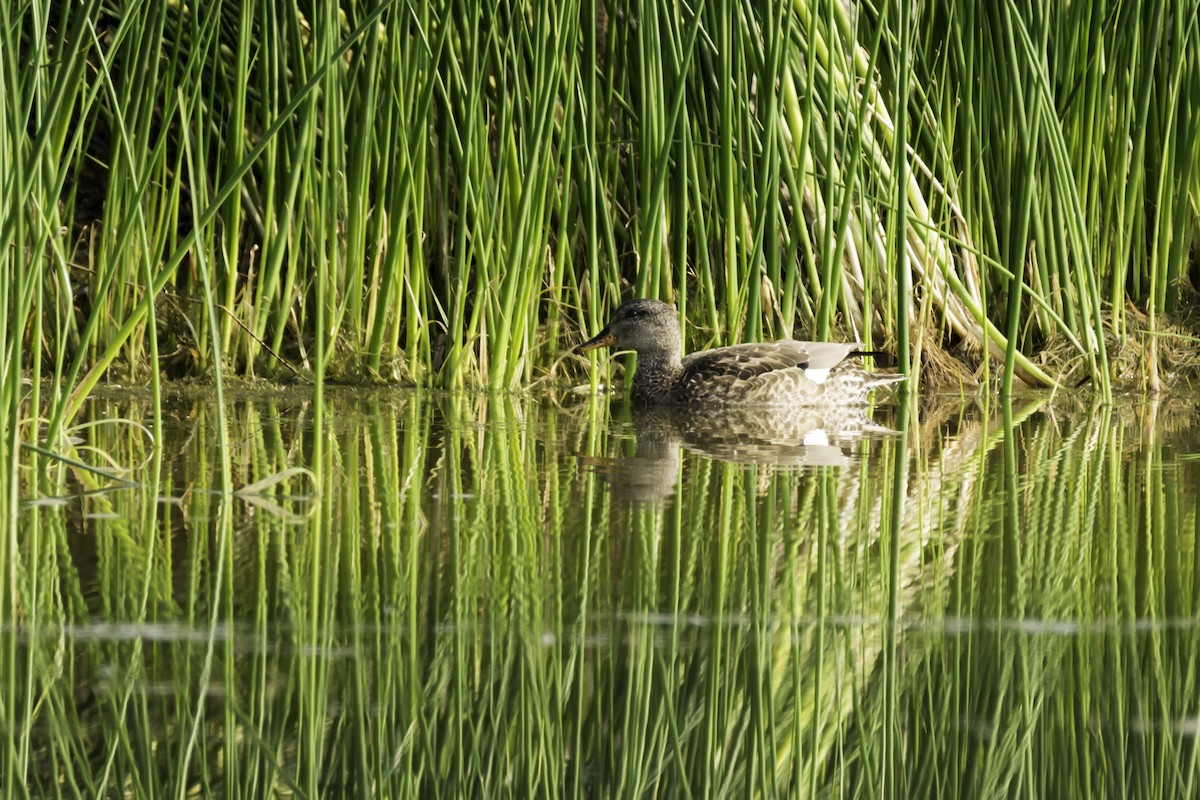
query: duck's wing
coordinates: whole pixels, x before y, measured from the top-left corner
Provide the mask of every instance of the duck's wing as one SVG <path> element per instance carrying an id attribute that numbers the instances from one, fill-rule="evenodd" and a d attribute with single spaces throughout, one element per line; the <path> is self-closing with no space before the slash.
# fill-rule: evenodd
<path id="1" fill-rule="evenodd" d="M 827 370 L 840 363 L 862 345 L 856 342 L 846 343 L 812 342 L 786 339 L 767 343 L 752 343 L 728 346 L 697 352 L 684 357 L 682 364 L 685 369 L 702 365 L 704 369 L 733 370 L 748 377 L 779 369 L 793 368 Z"/>
<path id="2" fill-rule="evenodd" d="M 710 400 L 773 403 L 790 399 L 808 392 L 819 392 L 819 385 L 830 368 L 839 363 L 860 346 L 856 343 L 816 343 L 791 340 L 781 340 L 776 342 L 735 345 L 694 353 L 682 360 L 683 374 L 677 386 L 680 401 Z"/>

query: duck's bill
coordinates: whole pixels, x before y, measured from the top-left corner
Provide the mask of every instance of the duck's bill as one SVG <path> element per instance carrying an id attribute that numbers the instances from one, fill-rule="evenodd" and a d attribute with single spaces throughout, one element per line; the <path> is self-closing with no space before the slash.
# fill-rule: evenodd
<path id="1" fill-rule="evenodd" d="M 615 346 L 617 343 L 617 337 L 607 330 L 603 330 L 594 338 L 574 348 L 576 353 L 583 353 L 601 348 Z"/>

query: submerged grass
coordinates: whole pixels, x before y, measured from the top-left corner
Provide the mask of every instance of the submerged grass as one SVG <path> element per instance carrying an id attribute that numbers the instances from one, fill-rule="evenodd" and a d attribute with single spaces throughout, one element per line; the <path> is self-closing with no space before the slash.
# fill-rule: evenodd
<path id="1" fill-rule="evenodd" d="M 510 388 L 530 384 L 581 329 L 594 327 L 620 297 L 641 293 L 679 301 L 697 344 L 767 336 L 854 336 L 899 350 L 899 361 L 934 381 L 952 351 L 972 369 L 994 358 L 1005 384 L 1091 381 L 1107 396 L 1114 381 L 1107 350 L 1142 353 L 1139 381 L 1151 390 L 1166 383 L 1163 328 L 1193 304 L 1200 81 L 1196 9 L 1187 3 L 1161 3 L 1144 16 L 1122 4 L 1049 9 L 1018 3 L 926 3 L 907 8 L 803 0 L 754 8 L 726 2 L 644 7 L 583 1 L 513 6 L 463 2 L 365 5 L 78 3 L 32 0 L 1 12 L 0 266 L 6 387 L 23 374 L 54 374 L 55 431 L 100 380 L 223 374 Z"/>
<path id="2" fill-rule="evenodd" d="M 1195 789 L 1196 513 L 1200 473 L 1167 437 L 1101 407 L 1044 420 L 1036 405 L 898 423 L 908 439 L 870 442 L 873 457 L 846 467 L 782 470 L 685 455 L 634 425 L 610 424 L 600 403 L 564 410 L 469 397 L 347 397 L 331 392 L 324 412 L 300 396 L 230 403 L 226 435 L 206 398 L 168 398 L 165 448 L 119 424 L 81 428 L 80 460 L 100 452 L 139 467 L 129 488 L 63 462 L 43 476 L 24 472 L 20 516 L 21 546 L 10 550 L 3 662 L 4 787 L 10 797 L 66 792 L 87 795 L 399 794 L 748 795 L 1012 794 L 1185 796 Z M 83 409 L 86 417 L 142 416 L 151 405 L 93 398 Z M 217 440 L 228 443 L 234 495 L 223 490 Z"/>

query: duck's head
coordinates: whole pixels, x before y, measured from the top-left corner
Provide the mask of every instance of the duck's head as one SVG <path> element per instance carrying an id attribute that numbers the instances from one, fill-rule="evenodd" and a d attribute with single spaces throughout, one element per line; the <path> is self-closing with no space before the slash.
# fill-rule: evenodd
<path id="1" fill-rule="evenodd" d="M 651 353 L 661 353 L 678 358 L 680 350 L 680 337 L 677 313 L 673 307 L 658 300 L 646 299 L 635 299 L 624 302 L 617 310 L 607 325 L 594 337 L 576 348 L 574 352 L 581 353 L 604 347 L 614 347 L 636 351 L 640 354 Z"/>

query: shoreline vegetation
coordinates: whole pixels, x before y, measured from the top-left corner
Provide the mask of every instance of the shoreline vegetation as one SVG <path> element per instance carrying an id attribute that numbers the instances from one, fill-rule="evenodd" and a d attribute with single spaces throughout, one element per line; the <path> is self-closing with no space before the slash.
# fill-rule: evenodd
<path id="1" fill-rule="evenodd" d="M 583 2 L 497 6 L 480 3 L 338 5 L 34 2 L 1 12 L 0 129 L 3 394 L 9 420 L 20 418 L 22 378 L 52 377 L 52 427 L 70 419 L 98 382 L 233 378 L 517 389 L 570 370 L 584 377 L 584 361 L 562 357 L 626 297 L 660 297 L 680 307 L 688 349 L 767 338 L 862 339 L 871 349 L 886 349 L 925 386 L 1090 386 L 1109 398 L 1115 389 L 1158 390 L 1197 373 L 1197 207 L 1200 196 L 1200 32 L 1194 5 L 1164 2 L 1151 7 L 931 2 L 911 8 L 803 0 L 756 9 L 725 2 L 645 7 Z"/>
<path id="2" fill-rule="evenodd" d="M 1195 394 L 1152 392 L 1197 379 L 1200 44 L 1196 4 L 968 2 L 556 3 L 25 1 L 0 7 L 0 673 L 0 797 L 419 796 L 1196 796 L 1200 617 Z M 596 391 L 618 360 L 571 356 L 632 295 L 672 301 L 684 319 L 685 350 L 780 337 L 862 339 L 867 350 L 893 351 L 912 388 L 872 421 L 887 433 L 841 447 L 850 427 L 788 413 L 784 437 L 757 414 L 636 413 Z M 589 380 L 591 394 L 560 404 L 552 389 Z"/>

